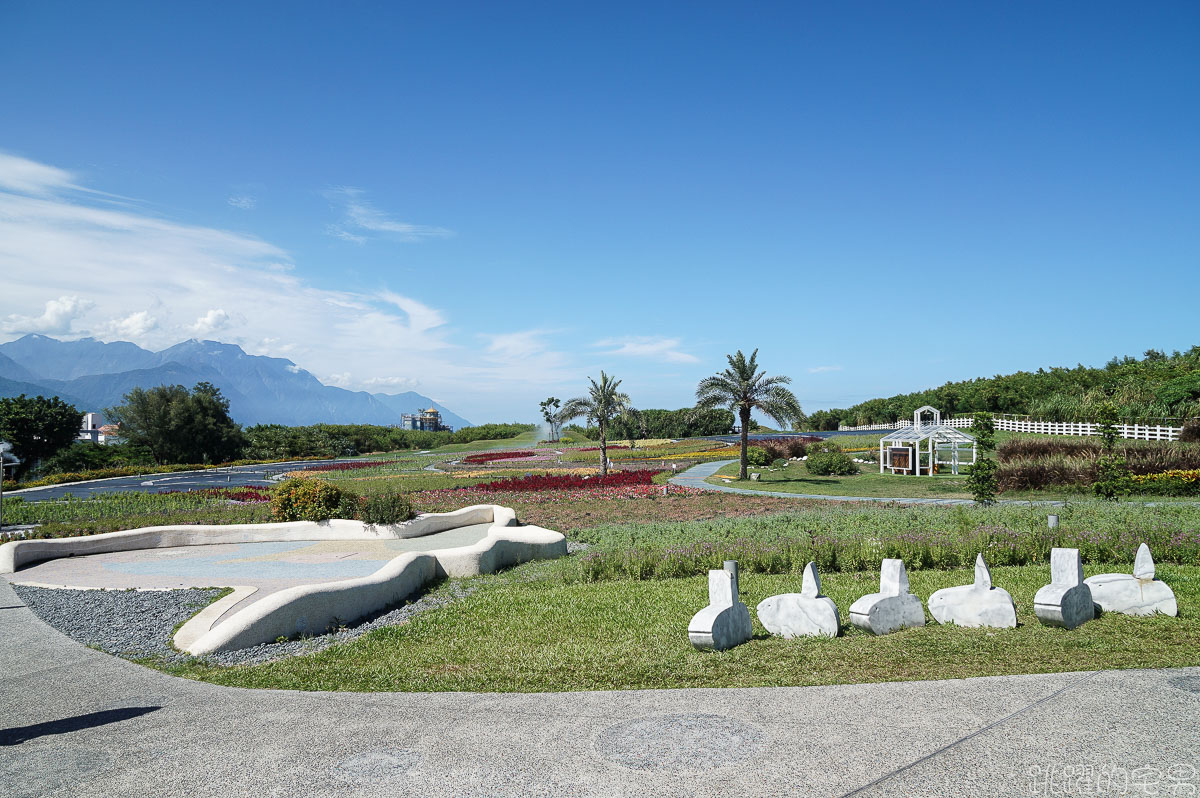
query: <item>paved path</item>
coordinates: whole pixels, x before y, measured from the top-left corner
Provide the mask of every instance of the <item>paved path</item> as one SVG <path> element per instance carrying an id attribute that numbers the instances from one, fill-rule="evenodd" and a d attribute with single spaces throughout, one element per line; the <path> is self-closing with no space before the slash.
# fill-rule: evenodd
<path id="1" fill-rule="evenodd" d="M 699 464 L 670 479 L 673 484 L 701 489 L 747 495 L 849 502 L 883 502 L 913 504 L 954 505 L 973 505 L 974 501 L 969 499 L 915 498 L 898 497 L 894 498 L 843 496 L 753 490 L 733 487 L 728 485 L 713 484 L 705 481 L 726 465 L 737 463 L 736 458 Z M 1013 504 L 1030 505 L 1027 501 L 1000 501 L 996 504 Z M 1035 503 L 1042 505 L 1062 506 L 1064 502 L 1049 501 Z"/>
<path id="2" fill-rule="evenodd" d="M 133 492 L 152 492 L 183 491 L 210 488 L 262 485 L 286 472 L 306 467 L 347 461 L 343 460 L 303 461 L 217 468 L 207 470 L 111 478 L 64 485 L 58 485 L 7 491 L 6 495 L 20 495 L 27 501 L 39 501 L 57 499 L 69 494 L 82 498 L 98 494 Z"/>
<path id="3" fill-rule="evenodd" d="M 950 681 L 805 688 L 712 689 L 551 694 L 379 694 L 283 692 L 234 689 L 176 679 L 81 646 L 41 623 L 0 581 L 0 781 L 6 798 L 42 796 L 201 796 L 601 796 L 881 796 L 1187 795 L 1165 791 L 1172 778 L 1200 791 L 1200 669 L 1074 673 Z M 1141 792 L 1078 788 L 1085 774 L 1158 784 Z"/>

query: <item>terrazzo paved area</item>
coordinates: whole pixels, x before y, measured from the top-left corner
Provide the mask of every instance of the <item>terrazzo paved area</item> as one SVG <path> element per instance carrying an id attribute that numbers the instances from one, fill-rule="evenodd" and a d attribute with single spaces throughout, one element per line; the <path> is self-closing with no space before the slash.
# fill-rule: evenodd
<path id="1" fill-rule="evenodd" d="M 54 559 L 26 567 L 4 577 L 10 582 L 39 585 L 115 589 L 166 589 L 170 588 L 252 586 L 258 590 L 227 611 L 226 615 L 285 588 L 368 576 L 401 553 L 470 546 L 486 537 L 490 524 L 475 524 L 408 540 L 387 540 L 243 543 L 162 548 Z"/>
<path id="2" fill-rule="evenodd" d="M 1200 669 L 1081 673 L 857 686 L 539 694 L 334 694 L 239 690 L 180 680 L 80 646 L 38 621 L 0 581 L 0 758 L 0 780 L 6 796 L 395 796 L 893 796 L 1188 795 L 1200 790 Z"/>

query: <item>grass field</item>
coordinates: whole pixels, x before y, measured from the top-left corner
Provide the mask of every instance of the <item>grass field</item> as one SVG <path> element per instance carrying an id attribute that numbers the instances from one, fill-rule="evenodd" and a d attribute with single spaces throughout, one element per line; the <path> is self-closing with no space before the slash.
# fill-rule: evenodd
<path id="1" fill-rule="evenodd" d="M 469 443 L 457 444 L 448 444 L 431 450 L 434 454 L 471 452 L 510 448 L 515 449 L 529 448 L 537 444 L 541 430 L 535 430 L 520 434 L 516 437 L 496 440 L 480 440 Z"/>
<path id="2" fill-rule="evenodd" d="M 218 668 L 196 662 L 169 669 L 176 674 L 225 685 L 302 690 L 401 691 L 535 691 L 812 685 L 1106 669 L 1200 666 L 1200 566 L 1162 566 L 1159 575 L 1177 591 L 1181 617 L 1134 618 L 1110 613 L 1073 631 L 1042 627 L 1032 613 L 1033 593 L 1049 580 L 1046 566 L 993 568 L 994 583 L 1012 592 L 1018 608 L 1018 629 L 1004 630 L 932 625 L 876 638 L 844 625 L 841 638 L 786 640 L 770 637 L 754 618 L 754 640 L 724 653 L 703 653 L 692 649 L 685 634 L 690 617 L 708 602 L 705 577 L 646 581 L 625 580 L 595 584 L 564 584 L 552 576 L 554 564 L 532 563 L 502 574 L 468 580 L 475 592 L 451 605 L 318 654 L 254 667 Z M 823 591 L 835 600 L 844 619 L 853 599 L 878 589 L 877 571 L 827 575 L 822 580 Z M 767 596 L 799 590 L 799 576 L 746 574 L 741 581 L 742 600 L 752 609 Z M 961 570 L 910 573 L 912 590 L 924 600 L 936 589 L 971 582 L 972 572 Z M 1088 575 L 1105 571 L 1102 566 L 1089 565 Z"/>

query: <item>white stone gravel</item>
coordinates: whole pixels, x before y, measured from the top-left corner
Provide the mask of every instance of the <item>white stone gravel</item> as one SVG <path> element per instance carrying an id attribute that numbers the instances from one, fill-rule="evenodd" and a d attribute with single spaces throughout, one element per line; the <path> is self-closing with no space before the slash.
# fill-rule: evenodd
<path id="1" fill-rule="evenodd" d="M 220 595 L 220 589 L 192 589 L 161 591 L 109 590 L 67 590 L 14 585 L 17 595 L 43 621 L 75 640 L 113 654 L 133 659 L 153 657 L 169 662 L 183 662 L 193 658 L 170 647 L 170 639 L 174 629 Z M 332 633 L 278 643 L 261 644 L 250 648 L 210 655 L 203 658 L 207 662 L 223 665 L 242 665 L 257 664 L 291 656 L 315 653 L 336 644 L 348 642 L 374 630 L 403 623 L 422 613 L 468 595 L 472 590 L 452 581 L 445 593 L 436 596 L 425 594 L 405 605 L 388 609 Z"/>

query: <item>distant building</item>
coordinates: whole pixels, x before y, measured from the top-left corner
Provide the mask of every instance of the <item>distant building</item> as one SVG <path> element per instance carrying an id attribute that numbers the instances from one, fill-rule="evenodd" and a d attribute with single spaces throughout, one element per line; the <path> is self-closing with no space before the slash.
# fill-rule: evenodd
<path id="1" fill-rule="evenodd" d="M 400 427 L 407 430 L 422 431 L 452 431 L 452 428 L 442 423 L 440 413 L 433 406 L 418 414 L 402 414 Z"/>
<path id="2" fill-rule="evenodd" d="M 79 441 L 89 441 L 97 444 L 116 443 L 119 437 L 119 426 L 114 424 L 101 424 L 102 416 L 95 412 L 88 412 L 83 415 L 82 427 L 77 437 Z"/>

